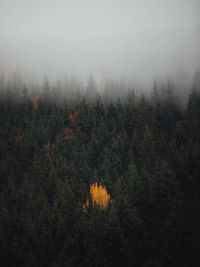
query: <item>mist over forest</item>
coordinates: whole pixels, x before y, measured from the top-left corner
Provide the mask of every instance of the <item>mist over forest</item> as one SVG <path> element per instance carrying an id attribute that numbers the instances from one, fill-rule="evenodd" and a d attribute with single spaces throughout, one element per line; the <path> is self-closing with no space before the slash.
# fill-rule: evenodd
<path id="1" fill-rule="evenodd" d="M 0 0 L 0 266 L 5 267 L 167 267 L 198 267 L 200 260 L 200 130 L 200 0 L 194 0 L 12 0 Z"/>
<path id="2" fill-rule="evenodd" d="M 194 75 L 199 68 L 200 57 L 199 48 L 200 41 L 199 0 L 171 0 L 167 1 L 159 0 L 130 0 L 124 1 L 120 0 L 98 1 L 87 0 L 83 1 L 61 0 L 40 1 L 24 0 L 0 0 L 0 11 L 0 72 L 8 77 L 16 71 L 20 72 L 24 80 L 41 80 L 46 75 L 51 82 L 66 76 L 74 76 L 85 84 L 91 73 L 99 83 L 109 79 L 117 81 L 124 80 L 128 83 L 132 83 L 136 87 L 152 88 L 153 82 L 171 80 L 185 90 L 187 86 L 191 86 Z"/>

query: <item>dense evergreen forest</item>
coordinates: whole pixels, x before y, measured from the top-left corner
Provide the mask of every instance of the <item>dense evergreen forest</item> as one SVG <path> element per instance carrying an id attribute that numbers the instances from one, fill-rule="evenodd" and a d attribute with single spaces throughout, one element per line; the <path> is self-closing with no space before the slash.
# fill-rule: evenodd
<path id="1" fill-rule="evenodd" d="M 6 88 L 2 85 L 0 96 L 0 199 L 0 266 L 5 267 L 27 266 L 50 267 L 98 267 L 119 266 L 128 267 L 199 266 L 200 258 L 200 106 L 200 89 L 193 88 L 184 103 L 176 100 L 169 85 L 161 89 L 155 85 L 149 96 L 136 94 L 131 90 L 123 97 L 114 100 L 108 95 L 92 94 L 88 87 L 89 95 L 85 97 L 76 89 L 69 98 L 60 88 L 53 88 L 46 82 L 42 91 L 30 90 L 24 87 L 19 88 L 14 84 Z"/>

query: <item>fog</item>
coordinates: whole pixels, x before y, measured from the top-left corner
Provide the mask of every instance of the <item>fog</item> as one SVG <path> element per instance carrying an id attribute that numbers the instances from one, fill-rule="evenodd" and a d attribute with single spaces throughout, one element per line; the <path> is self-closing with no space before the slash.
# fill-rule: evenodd
<path id="1" fill-rule="evenodd" d="M 96 79 L 110 78 L 115 79 L 125 79 L 146 85 L 156 80 L 172 79 L 176 80 L 183 79 L 189 83 L 200 65 L 200 55 L 199 51 L 200 43 L 199 0 L 194 0 L 0 0 L 0 71 L 8 76 L 18 68 L 25 77 L 40 78 L 46 75 L 51 79 L 56 79 L 68 74 L 72 74 L 84 80 L 92 73 Z"/>

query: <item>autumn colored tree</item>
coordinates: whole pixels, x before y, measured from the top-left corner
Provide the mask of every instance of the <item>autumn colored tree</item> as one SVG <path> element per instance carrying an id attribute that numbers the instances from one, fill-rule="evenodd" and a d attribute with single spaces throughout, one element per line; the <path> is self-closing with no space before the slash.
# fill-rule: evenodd
<path id="1" fill-rule="evenodd" d="M 93 206 L 97 206 L 104 210 L 108 207 L 109 203 L 110 202 L 112 201 L 109 193 L 107 193 L 106 187 L 101 186 L 103 185 L 97 185 L 99 184 L 95 183 L 91 185 L 90 186 L 90 191 L 91 201 Z M 87 199 L 85 204 L 83 206 L 83 211 L 85 212 L 90 205 L 90 203 L 88 199 Z"/>

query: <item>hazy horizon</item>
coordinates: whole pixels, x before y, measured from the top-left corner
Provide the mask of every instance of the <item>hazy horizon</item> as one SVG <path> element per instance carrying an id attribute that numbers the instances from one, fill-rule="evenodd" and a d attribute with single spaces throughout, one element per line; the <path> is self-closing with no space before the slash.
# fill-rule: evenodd
<path id="1" fill-rule="evenodd" d="M 42 78 L 45 74 L 51 79 L 56 79 L 65 75 L 75 75 L 81 79 L 86 79 L 91 73 L 98 79 L 106 78 L 130 80 L 144 85 L 155 80 L 171 78 L 176 80 L 182 78 L 189 83 L 200 64 L 200 55 L 199 47 L 200 41 L 199 5 L 198 0 L 145 0 L 108 0 L 95 1 L 89 0 L 82 1 L 78 0 L 54 0 L 50 1 L 44 0 L 0 0 L 0 72 L 11 73 L 18 68 L 25 77 Z"/>

